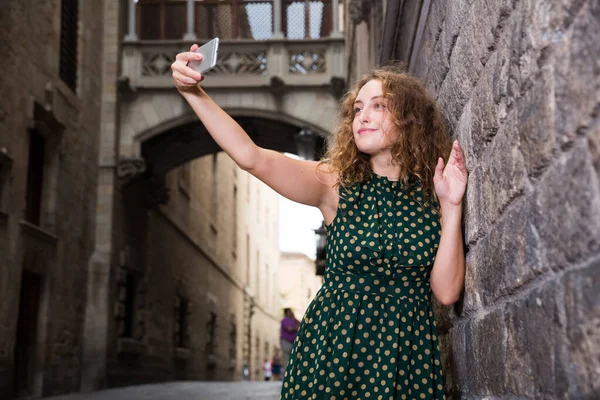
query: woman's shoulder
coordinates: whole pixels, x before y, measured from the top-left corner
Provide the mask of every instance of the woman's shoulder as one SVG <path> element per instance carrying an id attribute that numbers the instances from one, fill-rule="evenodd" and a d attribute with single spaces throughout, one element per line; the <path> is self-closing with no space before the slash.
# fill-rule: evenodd
<path id="1" fill-rule="evenodd" d="M 337 170 L 332 167 L 331 165 L 326 162 L 319 162 L 316 167 L 316 171 L 317 177 L 322 183 L 329 187 L 334 187 L 337 183 L 339 174 Z"/>

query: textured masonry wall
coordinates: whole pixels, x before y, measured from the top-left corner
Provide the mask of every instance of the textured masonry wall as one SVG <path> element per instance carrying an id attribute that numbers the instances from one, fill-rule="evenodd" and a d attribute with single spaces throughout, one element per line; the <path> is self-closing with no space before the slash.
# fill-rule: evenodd
<path id="1" fill-rule="evenodd" d="M 466 238 L 468 244 L 466 289 L 463 300 L 451 309 L 438 309 L 440 333 L 444 349 L 448 392 L 463 399 L 496 398 L 595 398 L 600 396 L 600 198 L 600 62 L 600 2 L 592 0 L 465 0 L 434 1 L 431 6 L 416 68 L 444 110 L 453 133 L 466 150 L 470 174 L 465 210 Z"/>
<path id="2" fill-rule="evenodd" d="M 87 262 L 93 248 L 94 219 L 96 191 L 101 82 L 98 78 L 102 64 L 103 2 L 80 2 L 78 73 L 77 93 L 73 93 L 59 78 L 60 20 L 60 0 L 11 0 L 3 2 L 0 14 L 0 69 L 2 73 L 0 80 L 0 147 L 5 147 L 13 161 L 7 185 L 2 189 L 8 192 L 2 211 L 8 215 L 0 220 L 0 393 L 10 396 L 13 388 L 15 343 L 22 269 L 27 256 L 44 275 L 43 287 L 47 297 L 47 312 L 42 317 L 48 321 L 37 327 L 46 333 L 36 351 L 37 365 L 44 367 L 36 372 L 36 379 L 41 382 L 44 395 L 77 391 L 80 386 L 81 332 L 86 299 Z M 55 204 L 51 207 L 55 214 L 55 225 L 49 230 L 58 240 L 52 245 L 23 234 L 26 189 L 30 118 L 34 100 L 43 105 L 51 104 L 51 111 L 66 127 L 58 150 L 59 156 Z"/>

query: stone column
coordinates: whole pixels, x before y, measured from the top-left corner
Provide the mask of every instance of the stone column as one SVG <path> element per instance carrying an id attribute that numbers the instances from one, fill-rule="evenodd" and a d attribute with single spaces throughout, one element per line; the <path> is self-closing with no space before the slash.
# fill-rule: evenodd
<path id="1" fill-rule="evenodd" d="M 187 0 L 187 31 L 182 38 L 185 40 L 193 40 L 197 39 L 195 32 L 195 0 Z"/>
<path id="2" fill-rule="evenodd" d="M 332 30 L 330 36 L 330 37 L 335 38 L 339 38 L 343 37 L 343 36 L 339 29 L 339 0 L 332 0 Z"/>
<path id="3" fill-rule="evenodd" d="M 124 39 L 126 41 L 134 41 L 138 40 L 136 29 L 136 0 L 128 0 L 128 31 Z"/>
<path id="4" fill-rule="evenodd" d="M 109 341 L 108 333 L 110 323 L 109 319 L 111 312 L 109 308 L 111 260 L 113 256 L 112 238 L 113 232 L 113 199 L 115 187 L 115 165 L 118 157 L 115 144 L 119 139 L 117 132 L 117 88 L 120 41 L 118 28 L 120 23 L 119 6 L 120 0 L 104 0 L 104 19 L 106 23 L 103 44 L 102 73 L 104 85 L 102 97 L 102 109 L 101 114 L 99 167 L 98 172 L 95 240 L 95 248 L 88 262 L 87 297 L 84 324 L 82 332 L 81 371 L 81 391 L 86 392 L 95 391 L 103 388 L 106 377 L 107 353 Z M 134 0 L 129 0 L 130 11 L 135 8 Z M 130 12 L 130 22 L 136 20 L 131 18 L 134 13 Z M 135 34 L 135 30 L 129 30 Z"/>
<path id="5" fill-rule="evenodd" d="M 274 22 L 272 39 L 283 39 L 284 37 L 282 30 L 282 0 L 274 0 L 273 5 Z"/>

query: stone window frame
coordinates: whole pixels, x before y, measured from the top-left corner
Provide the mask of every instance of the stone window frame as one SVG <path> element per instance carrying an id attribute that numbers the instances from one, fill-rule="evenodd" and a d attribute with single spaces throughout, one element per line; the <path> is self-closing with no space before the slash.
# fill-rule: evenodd
<path id="1" fill-rule="evenodd" d="M 183 280 L 179 279 L 177 284 L 177 288 L 173 297 L 173 346 L 175 359 L 180 362 L 186 362 L 191 358 L 192 340 L 192 298 L 184 286 Z M 186 321 L 185 327 L 183 327 L 184 332 L 182 333 L 179 331 L 182 329 L 179 325 L 180 306 L 182 298 L 186 303 L 185 317 Z M 183 348 L 179 344 L 180 342 L 179 335 L 183 334 Z"/>
<path id="2" fill-rule="evenodd" d="M 44 174 L 42 180 L 42 185 L 41 202 L 39 223 L 38 227 L 50 233 L 54 234 L 56 230 L 59 175 L 60 169 L 60 161 L 62 157 L 63 150 L 62 148 L 65 129 L 65 125 L 58 120 L 51 106 L 51 100 L 46 107 L 34 99 L 30 110 L 28 132 L 35 131 L 45 139 L 44 160 Z M 48 96 L 52 89 L 51 87 L 46 87 L 46 95 Z"/>
<path id="3" fill-rule="evenodd" d="M 8 198 L 8 192 L 7 188 L 11 174 L 13 160 L 10 156 L 8 151 L 6 147 L 0 147 L 0 219 L 6 218 L 7 214 L 7 210 L 6 210 Z"/>
<path id="4" fill-rule="evenodd" d="M 144 310 L 145 306 L 146 284 L 143 273 L 136 269 L 126 265 L 118 266 L 116 283 L 117 287 L 117 295 L 115 299 L 115 309 L 114 316 L 116 324 L 117 354 L 145 354 L 148 349 L 146 342 L 145 317 Z M 132 331 L 130 336 L 123 336 L 123 330 L 125 329 L 126 307 L 126 286 L 128 277 L 135 279 L 134 298 L 133 297 Z"/>
<path id="5" fill-rule="evenodd" d="M 232 241 L 231 252 L 233 259 L 237 259 L 238 241 L 238 228 L 239 224 L 238 217 L 238 189 L 237 184 L 234 183 L 232 193 L 232 216 L 233 214 L 232 223 Z"/>
<path id="6" fill-rule="evenodd" d="M 207 316 L 205 328 L 206 328 L 206 340 L 204 349 L 206 356 L 208 368 L 215 368 L 217 364 L 218 345 L 219 331 L 220 325 L 219 321 L 218 300 L 215 294 L 208 292 L 207 295 Z"/>
<path id="7" fill-rule="evenodd" d="M 230 318 L 229 341 L 229 350 L 230 368 L 231 370 L 235 369 L 237 361 L 238 352 L 237 343 L 238 337 L 238 333 L 237 318 L 235 313 L 231 311 Z"/>

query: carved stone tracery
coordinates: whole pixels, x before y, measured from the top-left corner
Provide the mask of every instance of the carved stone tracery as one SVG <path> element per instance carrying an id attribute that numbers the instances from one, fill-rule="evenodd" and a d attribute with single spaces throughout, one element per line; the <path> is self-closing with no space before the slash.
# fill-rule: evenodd
<path id="1" fill-rule="evenodd" d="M 348 7 L 348 12 L 353 23 L 357 25 L 364 21 L 367 21 L 370 12 L 371 6 L 371 0 L 349 0 Z"/>

